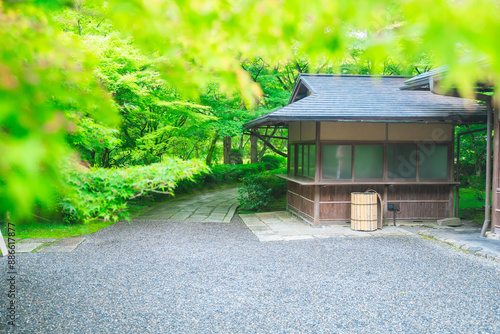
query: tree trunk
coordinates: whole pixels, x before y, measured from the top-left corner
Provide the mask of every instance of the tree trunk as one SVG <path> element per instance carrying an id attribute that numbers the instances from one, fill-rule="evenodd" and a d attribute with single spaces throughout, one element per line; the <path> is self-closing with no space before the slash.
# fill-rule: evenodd
<path id="1" fill-rule="evenodd" d="M 254 135 L 250 135 L 251 149 L 251 163 L 257 163 L 258 161 L 258 147 L 257 142 L 258 138 L 255 136 Z"/>
<path id="2" fill-rule="evenodd" d="M 219 137 L 218 131 L 214 137 L 210 145 L 207 155 L 206 160 L 206 164 L 211 166 L 213 154 L 216 146 L 217 141 Z"/>
<path id="3" fill-rule="evenodd" d="M 229 136 L 225 136 L 223 139 L 223 148 L 224 164 L 231 164 L 231 153 L 232 149 L 231 144 L 231 137 Z"/>
<path id="4" fill-rule="evenodd" d="M 475 155 L 475 160 L 474 162 L 476 177 L 480 177 L 482 173 L 481 168 L 481 161 L 483 161 L 484 160 L 482 155 L 480 154 L 476 143 L 475 138 L 473 133 L 470 133 L 471 144 L 472 144 Z M 467 131 L 471 131 L 469 125 L 466 125 Z"/>

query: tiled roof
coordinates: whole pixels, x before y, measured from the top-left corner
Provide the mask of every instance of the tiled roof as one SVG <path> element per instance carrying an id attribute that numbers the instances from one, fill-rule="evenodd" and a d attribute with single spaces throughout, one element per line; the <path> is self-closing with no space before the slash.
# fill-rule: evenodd
<path id="1" fill-rule="evenodd" d="M 399 76 L 380 76 L 328 75 L 301 74 L 292 95 L 306 88 L 309 92 L 308 96 L 297 94 L 295 101 L 282 108 L 244 124 L 245 129 L 268 124 L 285 123 L 292 121 L 331 121 L 386 122 L 433 122 L 452 121 L 456 123 L 470 123 L 485 122 L 487 109 L 485 105 L 472 100 L 435 94 L 429 91 L 415 90 L 400 90 L 408 78 Z"/>

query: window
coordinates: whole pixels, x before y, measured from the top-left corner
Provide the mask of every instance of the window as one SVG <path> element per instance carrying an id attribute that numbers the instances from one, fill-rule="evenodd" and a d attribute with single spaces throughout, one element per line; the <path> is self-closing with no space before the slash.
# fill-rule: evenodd
<path id="1" fill-rule="evenodd" d="M 383 165 L 384 149 L 383 145 L 355 145 L 354 172 L 354 177 L 357 179 L 383 179 Z"/>
<path id="2" fill-rule="evenodd" d="M 295 173 L 295 145 L 291 144 L 293 145 L 289 145 L 289 175 L 292 175 L 292 177 Z"/>
<path id="3" fill-rule="evenodd" d="M 303 162 L 303 176 L 308 176 L 308 171 L 309 153 L 309 145 L 304 145 Z"/>
<path id="4" fill-rule="evenodd" d="M 309 175 L 308 173 L 309 178 L 315 178 L 315 167 L 316 151 L 315 153 L 316 148 L 315 145 L 310 145 L 309 148 Z"/>
<path id="5" fill-rule="evenodd" d="M 419 145 L 419 177 L 422 179 L 447 179 L 448 175 L 448 146 L 439 145 L 439 146 L 432 143 L 426 144 Z"/>
<path id="6" fill-rule="evenodd" d="M 322 170 L 322 179 L 350 179 L 352 176 L 352 145 L 323 145 Z"/>
<path id="7" fill-rule="evenodd" d="M 302 157 L 303 149 L 303 145 L 297 145 L 297 175 L 303 176 L 303 161 Z"/>
<path id="8" fill-rule="evenodd" d="M 416 166 L 417 162 L 416 157 L 416 145 L 388 145 L 387 148 L 388 170 L 388 178 L 397 179 L 416 179 Z"/>

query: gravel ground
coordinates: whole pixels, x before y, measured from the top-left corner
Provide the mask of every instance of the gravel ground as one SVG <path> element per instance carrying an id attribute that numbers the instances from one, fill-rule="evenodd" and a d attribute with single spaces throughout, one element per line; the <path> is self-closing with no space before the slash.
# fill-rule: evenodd
<path id="1" fill-rule="evenodd" d="M 232 224 L 139 222 L 117 224 L 91 235 L 72 253 L 19 254 L 18 308 L 17 333 L 475 333 L 500 333 L 500 264 L 472 256 L 416 236 L 349 238 L 262 243 L 235 217 Z M 6 278 L 2 277 L 0 333 L 11 329 L 6 324 L 7 287 Z M 7 259 L 1 258 L 1 266 L 6 269 Z"/>

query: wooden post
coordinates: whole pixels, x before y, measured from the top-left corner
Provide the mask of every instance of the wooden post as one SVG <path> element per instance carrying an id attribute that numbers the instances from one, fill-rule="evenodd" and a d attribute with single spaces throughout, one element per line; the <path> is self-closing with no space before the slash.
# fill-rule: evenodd
<path id="1" fill-rule="evenodd" d="M 315 183 L 319 182 L 321 178 L 321 160 L 320 153 L 321 155 L 320 138 L 320 122 L 316 122 L 316 133 L 315 156 Z M 314 187 L 314 226 L 320 226 L 320 202 L 321 192 L 319 184 L 315 184 Z"/>
<path id="2" fill-rule="evenodd" d="M 489 224 L 491 223 L 491 161 L 491 145 L 492 121 L 492 112 L 493 112 L 491 99 L 486 100 L 487 110 L 487 133 L 486 162 L 486 178 L 485 201 L 485 218 L 481 232 L 481 237 L 485 237 L 485 234 Z"/>
<path id="3" fill-rule="evenodd" d="M 250 137 L 251 148 L 250 152 L 251 158 L 251 163 L 257 163 L 258 161 L 258 156 L 257 139 L 258 139 L 255 135 L 251 134 Z M 257 131 L 259 130 L 254 130 Z"/>
<path id="4" fill-rule="evenodd" d="M 499 175 L 500 161 L 500 117 L 499 110 L 498 106 L 494 103 L 491 104 L 494 106 L 494 130 L 493 149 L 494 153 L 493 168 L 493 201 L 492 228 L 492 232 L 496 233 L 500 233 L 500 179 Z"/>
<path id="5" fill-rule="evenodd" d="M 457 158 L 456 167 L 456 181 L 460 183 L 460 160 L 459 162 L 460 154 L 460 142 L 461 136 L 457 134 L 456 147 L 456 160 Z M 455 206 L 455 217 L 459 217 L 459 211 L 460 191 L 460 185 L 456 185 Z"/>
<path id="6" fill-rule="evenodd" d="M 454 181 L 454 154 L 455 132 L 455 127 L 453 124 L 452 129 L 452 136 L 451 134 L 452 141 L 450 145 L 449 144 L 448 155 L 448 181 Z M 455 213 L 454 206 L 454 202 L 455 188 L 452 184 L 449 187 L 449 217 L 454 217 L 454 211 Z"/>

